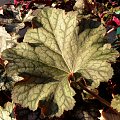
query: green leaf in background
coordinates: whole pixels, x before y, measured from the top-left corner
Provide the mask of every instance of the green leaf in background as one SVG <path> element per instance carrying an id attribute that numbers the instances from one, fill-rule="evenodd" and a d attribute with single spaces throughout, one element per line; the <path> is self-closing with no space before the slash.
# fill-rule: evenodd
<path id="1" fill-rule="evenodd" d="M 16 105 L 10 102 L 7 102 L 4 107 L 3 109 L 0 105 L 0 120 L 16 120 L 16 119 L 9 115 L 13 114 L 12 113 L 15 106 Z"/>
<path id="2" fill-rule="evenodd" d="M 120 14 L 120 10 L 119 10 L 114 13 L 119 14 Z"/>
<path id="3" fill-rule="evenodd" d="M 116 109 L 119 113 L 120 111 L 120 95 L 115 95 L 111 102 L 111 107 L 112 105 L 113 109 Z"/>
<path id="4" fill-rule="evenodd" d="M 117 30 L 116 34 L 119 35 L 120 33 L 120 27 L 118 27 Z"/>
<path id="5" fill-rule="evenodd" d="M 81 21 L 80 26 L 78 26 L 77 16 L 77 12 L 65 12 L 64 10 L 52 8 L 46 8 L 36 11 L 37 22 L 41 23 L 41 28 L 29 29 L 24 37 L 24 41 L 15 47 L 5 50 L 2 55 L 5 59 L 9 61 L 7 72 L 10 76 L 17 74 L 25 78 L 24 80 L 17 83 L 14 88 L 12 94 L 12 98 L 15 103 L 19 103 L 24 107 L 28 107 L 32 110 L 36 110 L 38 106 L 46 109 L 42 111 L 45 115 L 52 116 L 61 116 L 65 110 L 70 110 L 75 106 L 75 101 L 73 97 L 75 93 L 73 89 L 70 85 L 69 81 L 71 77 L 75 77 L 74 74 L 76 73 L 80 76 L 84 77 L 92 82 L 91 88 L 95 88 L 99 86 L 100 82 L 107 81 L 112 77 L 113 73 L 110 62 L 115 62 L 116 58 L 119 54 L 116 50 L 112 49 L 110 45 L 105 43 L 104 36 L 105 32 L 105 28 L 96 21 L 86 20 Z"/>

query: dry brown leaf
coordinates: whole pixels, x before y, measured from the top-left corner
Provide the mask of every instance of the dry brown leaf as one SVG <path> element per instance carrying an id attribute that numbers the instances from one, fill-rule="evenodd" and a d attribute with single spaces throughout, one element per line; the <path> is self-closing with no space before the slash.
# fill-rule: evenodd
<path id="1" fill-rule="evenodd" d="M 100 110 L 101 116 L 99 119 L 102 120 L 120 120 L 120 115 L 118 114 L 113 113 L 109 112 L 105 112 L 102 110 Z"/>

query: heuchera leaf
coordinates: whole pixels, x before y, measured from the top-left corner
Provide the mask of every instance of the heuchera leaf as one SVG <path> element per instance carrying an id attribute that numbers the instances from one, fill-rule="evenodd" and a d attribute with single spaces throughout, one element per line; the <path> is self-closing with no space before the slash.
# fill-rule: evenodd
<path id="1" fill-rule="evenodd" d="M 13 46 L 14 44 L 14 40 L 13 42 L 12 38 L 8 32 L 7 34 L 7 30 L 6 32 L 5 27 L 0 26 L 0 53 L 7 48 L 9 48 Z"/>
<path id="2" fill-rule="evenodd" d="M 46 115 L 51 116 L 61 116 L 65 110 L 70 110 L 74 107 L 75 103 L 73 96 L 75 95 L 75 91 L 73 89 L 70 85 L 70 83 L 68 79 L 76 73 L 83 77 L 93 82 L 92 83 L 91 87 L 94 88 L 98 87 L 99 83 L 104 81 L 108 81 L 108 79 L 112 77 L 113 71 L 109 62 L 115 62 L 116 57 L 118 56 L 118 52 L 110 47 L 109 48 L 109 44 L 104 44 L 104 40 L 105 28 L 101 25 L 96 22 L 89 20 L 84 20 L 82 21 L 79 28 L 77 18 L 77 12 L 72 12 L 65 13 L 65 11 L 60 9 L 51 8 L 47 8 L 47 7 L 37 11 L 36 13 L 37 21 L 41 24 L 41 28 L 29 29 L 27 32 L 22 43 L 13 48 L 8 49 L 3 52 L 3 58 L 9 61 L 7 72 L 11 77 L 16 73 L 21 76 L 28 76 L 22 81 L 17 83 L 14 88 L 12 94 L 12 98 L 15 103 L 20 103 L 24 107 L 28 107 L 32 110 L 36 110 L 38 106 L 42 108 L 42 112 Z"/>
<path id="3" fill-rule="evenodd" d="M 111 102 L 111 106 L 119 112 L 120 112 L 120 95 L 115 95 Z"/>
<path id="4" fill-rule="evenodd" d="M 12 114 L 13 110 L 15 105 L 13 103 L 9 102 L 7 102 L 4 107 L 3 109 L 0 105 L 0 120 L 16 120 L 15 118 L 11 118 L 13 117 L 9 115 Z"/>

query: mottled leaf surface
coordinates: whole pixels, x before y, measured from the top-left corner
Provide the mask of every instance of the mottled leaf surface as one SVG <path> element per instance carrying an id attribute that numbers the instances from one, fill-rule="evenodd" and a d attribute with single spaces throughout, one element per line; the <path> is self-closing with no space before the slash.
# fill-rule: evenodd
<path id="1" fill-rule="evenodd" d="M 65 13 L 65 11 L 60 9 L 50 8 L 44 8 L 36 12 L 37 22 L 40 23 L 41 27 L 33 29 L 29 29 L 26 34 L 24 38 L 24 42 L 20 44 L 13 48 L 5 50 L 3 53 L 3 57 L 9 61 L 7 72 L 11 77 L 16 73 L 21 76 L 26 75 L 30 77 L 25 77 L 24 81 L 17 83 L 14 88 L 12 94 L 13 101 L 16 103 L 20 103 L 23 107 L 28 107 L 32 110 L 36 110 L 38 106 L 42 108 L 43 113 L 50 116 L 59 116 L 63 114 L 64 110 L 70 110 L 74 107 L 75 101 L 73 97 L 75 93 L 69 82 L 70 76 L 74 77 L 74 72 L 84 77 L 89 80 L 93 80 L 91 87 L 95 88 L 103 81 L 107 81 L 113 76 L 113 71 L 109 62 L 115 62 L 116 57 L 118 56 L 118 52 L 110 47 L 110 45 L 104 43 L 104 39 L 105 29 L 102 25 L 96 24 L 90 20 L 84 20 L 85 24 L 83 24 L 81 20 L 80 26 L 78 26 L 77 16 L 77 12 L 69 12 Z"/>
<path id="2" fill-rule="evenodd" d="M 25 107 L 30 106 L 28 107 L 32 110 L 36 110 L 38 106 L 39 100 L 47 100 L 45 101 L 50 103 L 51 104 L 46 104 L 45 102 L 45 106 L 49 108 L 49 110 L 51 109 L 50 113 L 53 114 L 57 111 L 56 115 L 59 116 L 66 110 L 72 109 L 72 106 L 73 108 L 75 102 L 72 96 L 75 94 L 75 93 L 71 87 L 70 86 L 67 80 L 67 77 L 63 76 L 61 76 L 57 77 L 61 80 L 60 82 L 55 80 L 53 80 L 49 78 L 34 78 L 30 77 L 27 81 L 28 82 L 24 82 L 18 83 L 14 89 L 13 94 L 13 99 L 16 103 L 17 102 L 21 101 L 21 104 Z M 52 102 L 54 102 L 53 106 L 51 106 Z M 22 101 L 20 100 L 24 98 L 24 101 Z M 40 102 L 40 107 L 42 103 L 43 102 Z M 47 113 L 48 115 L 50 114 L 48 113 Z M 43 79 L 42 81 L 40 80 Z M 52 107 L 49 107 L 50 106 Z"/>

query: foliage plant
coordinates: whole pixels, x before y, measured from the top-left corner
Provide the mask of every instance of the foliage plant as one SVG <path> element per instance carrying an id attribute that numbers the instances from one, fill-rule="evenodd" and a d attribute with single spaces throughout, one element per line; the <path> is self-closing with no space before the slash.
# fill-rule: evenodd
<path id="1" fill-rule="evenodd" d="M 84 14 L 88 7 L 96 5 L 91 1 L 87 2 L 87 6 L 82 7 L 76 2 L 78 8 L 74 7 L 75 10 L 73 11 L 67 9 L 65 10 L 58 8 L 58 0 L 56 3 L 56 8 L 45 6 L 43 7 L 39 6 L 31 15 L 31 10 L 29 11 L 30 4 L 27 4 L 27 8 L 21 12 L 22 6 L 17 7 L 17 11 L 12 15 L 16 17 L 17 24 L 12 21 L 11 23 L 14 27 L 13 29 L 17 35 L 21 30 L 25 29 L 28 22 L 31 26 L 27 27 L 27 32 L 24 33 L 22 41 L 14 41 L 20 37 L 15 35 L 13 41 L 13 37 L 9 36 L 4 27 L 1 28 L 2 33 L 1 38 L 2 42 L 1 47 L 1 59 L 0 84 L 1 90 L 8 90 L 11 92 L 11 96 L 10 100 L 12 103 L 8 102 L 2 107 L 0 107 L 0 120 L 5 119 L 15 120 L 16 119 L 20 120 L 20 115 L 16 114 L 23 107 L 26 111 L 30 110 L 30 112 L 25 120 L 30 119 L 31 111 L 34 111 L 33 119 L 37 119 L 36 116 L 40 116 L 39 120 L 46 117 L 59 117 L 63 115 L 65 111 L 73 110 L 77 102 L 75 97 L 79 90 L 80 95 L 78 96 L 82 97 L 82 101 L 89 100 L 91 99 L 91 95 L 109 107 L 114 113 L 120 112 L 120 97 L 118 94 L 113 96 L 111 104 L 104 99 L 99 96 L 96 91 L 99 87 L 101 83 L 107 82 L 111 79 L 114 74 L 114 70 L 111 66 L 111 64 L 115 63 L 117 58 L 119 57 L 119 53 L 111 44 L 107 42 L 105 25 L 96 19 L 91 19 L 91 14 L 89 17 L 89 13 Z M 82 0 L 82 5 L 85 5 L 86 1 Z M 70 1 L 64 1 L 65 4 Z M 18 4 L 16 0 L 16 7 Z M 51 2 L 50 6 L 52 6 L 52 2 L 48 1 Z M 5 43 L 5 46 L 2 44 Z M 19 109 L 18 111 L 15 109 Z"/>

